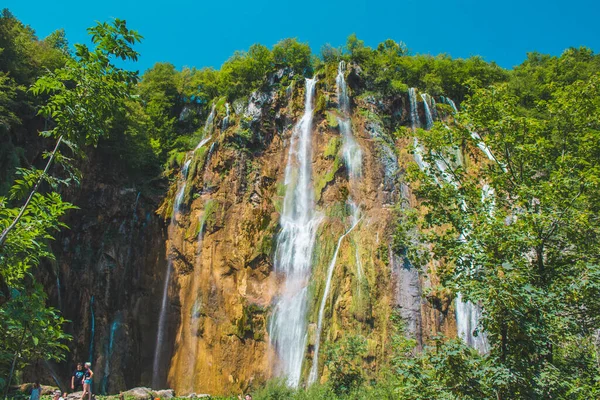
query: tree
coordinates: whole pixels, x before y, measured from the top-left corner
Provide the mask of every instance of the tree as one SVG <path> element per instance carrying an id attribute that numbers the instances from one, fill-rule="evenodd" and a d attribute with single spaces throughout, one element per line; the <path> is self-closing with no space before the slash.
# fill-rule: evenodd
<path id="1" fill-rule="evenodd" d="M 289 67 L 297 74 L 308 74 L 312 72 L 311 50 L 308 44 L 298 42 L 297 39 L 292 39 L 288 38 L 279 42 L 274 46 L 272 51 L 273 53 L 274 64 L 276 68 Z"/>
<path id="2" fill-rule="evenodd" d="M 63 142 L 77 154 L 83 154 L 83 146 L 96 144 L 99 138 L 109 132 L 114 114 L 122 110 L 125 101 L 130 98 L 132 85 L 137 82 L 137 73 L 129 72 L 115 66 L 112 59 L 135 60 L 138 56 L 131 46 L 142 38 L 137 32 L 129 30 L 123 20 L 116 19 L 112 24 L 102 23 L 88 29 L 96 48 L 90 49 L 84 45 L 76 45 L 75 57 L 67 59 L 65 65 L 38 79 L 31 89 L 31 93 L 40 97 L 47 96 L 47 101 L 40 109 L 40 114 L 50 119 L 53 128 L 41 134 L 56 140 L 53 151 L 45 154 L 47 161 L 43 172 L 34 168 L 18 170 L 19 178 L 15 181 L 8 198 L 0 197 L 0 302 L 0 334 L 0 371 L 11 370 L 8 380 L 3 383 L 9 386 L 13 368 L 38 357 L 61 360 L 65 347 L 60 342 L 68 337 L 62 333 L 63 319 L 52 309 L 46 307 L 42 288 L 35 281 L 31 269 L 39 264 L 41 259 L 53 257 L 48 245 L 54 232 L 66 226 L 59 219 L 74 206 L 63 201 L 55 190 L 60 183 L 67 184 L 77 177 L 70 159 L 59 151 Z M 49 174 L 53 161 L 72 173 L 66 178 L 59 178 Z M 22 199 L 26 199 L 21 207 L 11 207 Z M 39 192 L 44 181 L 50 190 Z"/>
<path id="3" fill-rule="evenodd" d="M 597 388 L 595 378 L 599 368 L 594 364 L 593 335 L 600 326 L 600 230 L 598 222 L 600 191 L 600 168 L 596 161 L 600 156 L 600 74 L 594 74 L 586 81 L 550 84 L 548 100 L 538 101 L 533 109 L 525 109 L 507 83 L 476 90 L 463 105 L 463 111 L 449 127 L 438 123 L 431 131 L 417 131 L 419 142 L 428 149 L 424 158 L 430 166 L 426 173 L 412 169 L 411 177 L 423 202 L 424 216 L 420 223 L 424 241 L 433 244 L 432 257 L 446 266 L 439 269 L 443 284 L 471 301 L 481 304 L 484 310 L 482 324 L 491 344 L 489 378 L 499 398 L 557 398 L 578 393 L 579 398 L 589 398 Z M 489 150 L 490 160 L 477 148 L 485 145 Z M 462 151 L 466 162 L 458 162 L 457 149 Z"/>
<path id="4" fill-rule="evenodd" d="M 44 171 L 33 170 L 23 173 L 29 174 L 23 183 L 35 182 L 24 204 L 12 222 L 4 228 L 0 237 L 0 248 L 26 211 L 29 204 L 38 190 L 41 183 L 46 177 L 54 159 L 65 160 L 58 151 L 63 140 L 74 151 L 83 145 L 95 145 L 100 137 L 108 132 L 113 113 L 131 93 L 131 85 L 137 82 L 137 73 L 126 71 L 111 64 L 114 57 L 124 60 L 137 60 L 138 53 L 130 46 L 142 38 L 138 33 L 127 29 L 125 21 L 116 19 L 113 24 L 99 23 L 88 30 L 96 47 L 92 52 L 86 45 L 76 44 L 75 58 L 68 60 L 65 66 L 47 74 L 36 81 L 31 90 L 34 95 L 49 95 L 50 99 L 40 110 L 40 114 L 52 119 L 54 128 L 42 134 L 57 139 L 55 148 L 49 155 Z"/>

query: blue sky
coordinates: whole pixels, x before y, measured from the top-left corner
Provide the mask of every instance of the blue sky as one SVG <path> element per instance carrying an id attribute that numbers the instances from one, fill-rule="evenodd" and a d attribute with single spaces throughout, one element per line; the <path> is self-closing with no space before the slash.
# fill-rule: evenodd
<path id="1" fill-rule="evenodd" d="M 308 43 L 316 53 L 325 42 L 337 47 L 343 45 L 348 35 L 354 33 L 371 47 L 388 38 L 406 43 L 411 52 L 431 54 L 447 53 L 454 57 L 481 55 L 486 61 L 494 61 L 507 69 L 522 62 L 529 50 L 558 55 L 569 46 L 586 46 L 600 52 L 600 26 L 597 22 L 600 4 L 590 0 L 556 1 L 522 0 L 486 1 L 462 0 L 330 1 L 324 0 L 286 1 L 210 0 L 147 1 L 142 2 L 106 0 L 94 1 L 47 1 L 5 0 L 3 7 L 9 8 L 20 20 L 34 28 L 41 39 L 57 28 L 65 28 L 70 44 L 89 41 L 84 30 L 98 21 L 105 21 L 114 17 L 126 19 L 130 28 L 138 30 L 146 39 L 137 47 L 142 56 L 134 68 L 143 71 L 159 61 L 171 62 L 178 68 L 212 66 L 217 68 L 236 50 L 244 50 L 256 42 L 271 46 L 282 38 L 293 37 Z"/>

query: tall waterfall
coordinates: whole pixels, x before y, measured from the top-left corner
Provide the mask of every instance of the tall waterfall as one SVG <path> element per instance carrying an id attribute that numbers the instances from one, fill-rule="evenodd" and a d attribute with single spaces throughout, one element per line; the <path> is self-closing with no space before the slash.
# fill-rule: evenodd
<path id="1" fill-rule="evenodd" d="M 286 194 L 284 198 L 283 209 L 280 220 L 281 230 L 277 240 L 275 256 L 275 272 L 285 275 L 285 281 L 269 325 L 270 342 L 276 349 L 280 362 L 280 373 L 287 378 L 288 385 L 295 387 L 299 386 L 307 338 L 307 287 L 310 279 L 313 251 L 316 231 L 321 219 L 315 212 L 314 195 L 311 180 L 312 145 L 311 141 L 313 112 L 313 101 L 316 79 L 306 79 L 305 111 L 301 119 L 296 125 L 292 135 L 285 175 Z"/>

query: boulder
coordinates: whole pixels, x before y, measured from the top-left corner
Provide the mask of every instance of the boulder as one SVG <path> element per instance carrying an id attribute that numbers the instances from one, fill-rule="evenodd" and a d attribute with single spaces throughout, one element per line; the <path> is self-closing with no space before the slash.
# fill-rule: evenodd
<path id="1" fill-rule="evenodd" d="M 153 400 L 154 398 L 152 389 L 144 387 L 137 387 L 124 392 L 122 392 L 123 397 L 134 400 Z"/>
<path id="2" fill-rule="evenodd" d="M 165 390 L 161 390 L 153 391 L 152 394 L 154 398 L 159 397 L 157 398 L 164 399 L 170 399 L 175 397 L 175 393 L 174 390 L 170 389 L 163 389 Z"/>

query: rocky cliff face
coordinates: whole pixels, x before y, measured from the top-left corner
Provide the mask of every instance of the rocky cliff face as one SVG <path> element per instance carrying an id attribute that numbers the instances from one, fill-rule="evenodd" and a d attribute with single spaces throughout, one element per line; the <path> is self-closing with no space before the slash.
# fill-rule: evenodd
<path id="1" fill-rule="evenodd" d="M 204 145 L 183 156 L 182 170 L 168 188 L 159 184 L 152 188 L 123 187 L 119 180 L 99 179 L 90 170 L 75 202 L 81 208 L 70 215 L 70 228 L 57 243 L 57 261 L 44 276 L 52 298 L 73 322 L 69 328 L 75 339 L 72 360 L 92 359 L 99 389 L 112 392 L 135 386 L 153 383 L 174 388 L 178 394 L 205 392 L 216 394 L 235 392 L 279 374 L 278 355 L 270 344 L 269 323 L 284 277 L 274 272 L 274 260 L 286 187 L 284 179 L 292 129 L 304 110 L 304 80 L 282 71 L 272 77 L 265 89 L 231 105 L 216 101 L 212 120 L 206 121 Z M 359 68 L 352 67 L 345 73 L 349 88 L 349 120 L 352 133 L 361 150 L 361 177 L 351 180 L 344 160 L 338 91 L 332 70 L 317 75 L 312 132 L 312 189 L 320 218 L 312 260 L 312 273 L 308 288 L 308 329 L 301 381 L 307 380 L 318 339 L 321 348 L 348 335 L 360 334 L 367 339 L 369 353 L 364 368 L 376 370 L 388 352 L 390 315 L 397 308 L 406 322 L 407 332 L 421 343 L 435 332 L 455 333 L 454 316 L 443 300 L 434 309 L 423 297 L 426 288 L 436 283 L 434 269 L 430 275 L 418 272 L 434 266 L 414 266 L 400 254 L 394 254 L 391 245 L 397 207 L 409 207 L 417 201 L 403 180 L 404 170 L 413 157 L 407 151 L 409 141 L 393 134 L 399 127 L 410 126 L 409 96 L 390 98 L 363 90 Z M 316 366 L 317 380 L 326 379 L 321 352 Z M 328 292 L 325 285 L 338 243 L 339 247 Z M 325 293 L 321 332 L 317 335 L 319 311 Z M 162 309 L 164 330 L 156 351 Z M 170 272 L 163 305 L 163 291 L 168 268 Z M 155 372 L 152 367 L 157 353 L 160 361 Z M 359 215 L 349 205 L 349 198 L 358 207 Z M 355 228 L 340 240 L 355 222 Z"/>

